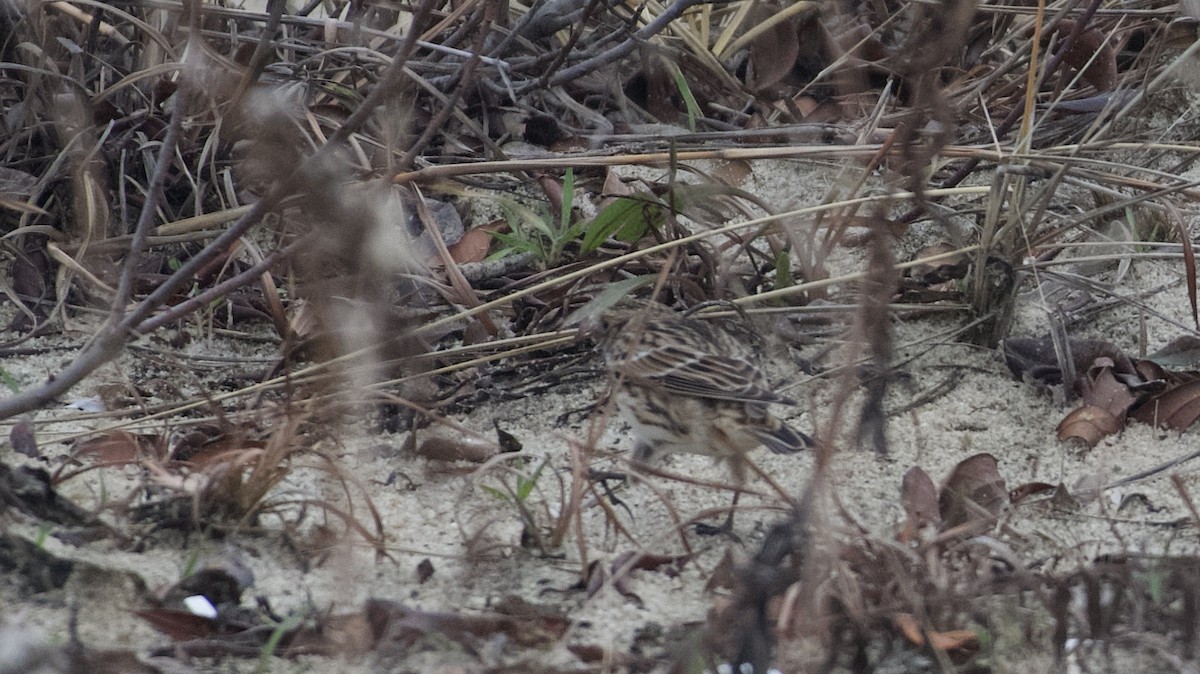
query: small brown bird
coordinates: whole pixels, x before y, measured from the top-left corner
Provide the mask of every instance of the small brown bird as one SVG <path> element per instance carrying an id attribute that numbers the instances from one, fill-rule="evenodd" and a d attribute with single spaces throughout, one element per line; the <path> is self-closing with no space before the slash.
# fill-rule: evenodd
<path id="1" fill-rule="evenodd" d="M 603 313 L 584 330 L 597 338 L 609 369 L 616 380 L 615 401 L 637 437 L 633 457 L 640 462 L 652 462 L 666 453 L 693 453 L 728 461 L 736 483 L 744 483 L 747 454 L 761 444 L 778 453 L 793 453 L 812 445 L 812 439 L 770 414 L 768 403 L 795 404 L 791 400 L 770 390 L 767 380 L 749 356 L 750 348 L 715 323 L 679 314 L 659 305 L 639 305 L 635 308 L 619 308 Z"/>

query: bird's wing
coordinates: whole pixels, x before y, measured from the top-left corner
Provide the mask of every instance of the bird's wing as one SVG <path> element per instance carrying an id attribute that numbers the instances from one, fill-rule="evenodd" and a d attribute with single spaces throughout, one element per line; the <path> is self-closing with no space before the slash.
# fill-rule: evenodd
<path id="1" fill-rule="evenodd" d="M 634 382 L 662 385 L 670 393 L 727 401 L 793 404 L 793 401 L 768 389 L 760 372 L 746 359 L 715 354 L 674 345 L 643 346 L 628 354 L 619 368 L 620 373 Z"/>

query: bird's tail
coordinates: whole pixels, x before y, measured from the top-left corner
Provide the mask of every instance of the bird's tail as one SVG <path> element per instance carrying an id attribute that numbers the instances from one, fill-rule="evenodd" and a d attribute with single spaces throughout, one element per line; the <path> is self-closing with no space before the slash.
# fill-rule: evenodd
<path id="1" fill-rule="evenodd" d="M 813 445 L 814 441 L 810 436 L 791 427 L 787 424 L 780 421 L 777 427 L 772 429 L 763 429 L 757 433 L 758 439 L 768 448 L 775 453 L 786 454 L 796 453 Z"/>

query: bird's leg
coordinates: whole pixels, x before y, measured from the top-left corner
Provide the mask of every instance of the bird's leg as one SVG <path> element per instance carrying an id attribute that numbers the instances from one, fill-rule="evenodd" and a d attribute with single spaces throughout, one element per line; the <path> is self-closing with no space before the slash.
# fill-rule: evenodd
<path id="1" fill-rule="evenodd" d="M 695 530 L 698 535 L 706 536 L 725 535 L 736 543 L 742 543 L 741 539 L 735 533 L 733 527 L 734 518 L 741 491 L 740 485 L 734 492 L 733 499 L 726 518 L 723 524 L 716 526 L 704 523 L 696 523 Z"/>
<path id="2" fill-rule="evenodd" d="M 721 527 L 727 534 L 736 539 L 737 538 L 733 531 L 733 522 L 738 502 L 740 498 L 741 490 L 739 486 L 734 493 L 728 515 L 724 523 Z"/>
<path id="3" fill-rule="evenodd" d="M 626 503 L 617 496 L 609 482 L 610 480 L 614 480 L 625 483 L 629 482 L 629 475 L 623 472 L 609 471 L 600 471 L 589 469 L 588 476 L 589 480 L 600 485 L 605 495 L 613 506 L 623 508 L 632 520 L 634 517 L 632 511 Z"/>

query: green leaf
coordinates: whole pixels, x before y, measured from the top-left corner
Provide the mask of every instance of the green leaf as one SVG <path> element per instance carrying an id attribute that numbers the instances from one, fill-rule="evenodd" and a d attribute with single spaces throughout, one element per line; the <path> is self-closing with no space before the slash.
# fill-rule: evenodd
<path id="1" fill-rule="evenodd" d="M 346 100 L 352 101 L 361 100 L 362 96 L 354 89 L 330 80 L 326 79 L 321 81 L 320 87 L 327 93 L 333 96 Z"/>
<path id="2" fill-rule="evenodd" d="M 790 259 L 790 254 L 782 249 L 777 255 L 775 261 L 775 289 L 788 287 L 794 285 L 794 280 L 791 272 Z"/>
<path id="3" fill-rule="evenodd" d="M 1154 604 L 1161 606 L 1163 602 L 1165 594 L 1165 579 L 1164 574 L 1156 570 L 1136 575 L 1143 576 L 1141 580 L 1147 585 L 1149 594 Z"/>
<path id="4" fill-rule="evenodd" d="M 672 201 L 675 211 L 698 221 L 720 222 L 728 220 L 731 207 L 721 197 L 736 197 L 753 203 L 754 199 L 751 194 L 738 188 L 714 183 L 694 184 L 680 184 L 675 185 L 672 191 Z"/>
<path id="5" fill-rule="evenodd" d="M 523 477 L 518 480 L 517 490 L 515 495 L 518 501 L 523 503 L 528 497 L 540 478 L 542 472 L 548 462 L 548 458 L 545 458 L 539 465 L 532 475 L 528 477 Z"/>
<path id="6" fill-rule="evenodd" d="M 547 220 L 535 215 L 524 221 L 524 223 L 531 226 L 535 233 L 551 241 L 555 239 L 555 232 Z"/>
<path id="7" fill-rule="evenodd" d="M 539 241 L 521 236 L 517 234 L 498 232 L 490 232 L 491 236 L 497 239 L 504 247 L 501 252 L 505 250 L 518 253 L 525 252 L 531 252 L 535 254 L 539 254 L 543 251 Z"/>
<path id="8" fill-rule="evenodd" d="M 267 640 L 260 649 L 259 658 L 255 671 L 256 674 L 260 674 L 272 671 L 273 658 L 284 637 L 292 633 L 304 622 L 305 616 L 304 611 L 298 611 L 276 624 Z"/>
<path id="9" fill-rule="evenodd" d="M 549 239 L 553 239 L 554 233 L 545 217 L 527 206 L 511 200 L 504 199 L 499 202 L 503 216 L 510 226 L 513 235 L 520 236 L 527 239 L 533 238 L 530 234 L 540 234 Z M 534 232 L 529 232 L 530 228 Z"/>
<path id="10" fill-rule="evenodd" d="M 689 86 L 685 77 L 678 65 L 670 62 L 669 66 L 674 80 L 687 109 L 687 126 L 690 131 L 695 132 L 697 119 L 701 117 L 702 113 L 699 105 Z"/>
<path id="11" fill-rule="evenodd" d="M 591 300 L 567 317 L 564 322 L 564 327 L 569 327 L 581 324 L 593 317 L 598 316 L 615 305 L 639 287 L 651 285 L 658 279 L 656 274 L 627 278 L 625 280 L 606 284 L 603 290 Z"/>
<path id="12" fill-rule="evenodd" d="M 571 219 L 573 204 L 574 180 L 573 169 L 568 168 L 564 176 L 563 183 L 563 189 L 562 204 L 560 216 L 560 231 L 569 231 L 571 228 Z"/>
<path id="13" fill-rule="evenodd" d="M 577 236 L 580 228 L 578 222 L 574 227 L 571 223 L 573 212 L 574 182 L 573 169 L 568 169 L 564 175 L 562 200 L 557 231 L 552 232 L 547 236 L 550 240 L 550 247 L 546 262 L 551 265 L 557 262 L 567 244 Z"/>
<path id="14" fill-rule="evenodd" d="M 19 382 L 6 370 L 0 367 L 0 382 L 15 394 L 20 393 L 20 387 Z"/>
<path id="15" fill-rule="evenodd" d="M 486 485 L 480 485 L 481 489 L 492 496 L 502 501 L 508 501 L 509 499 L 508 495 L 500 489 Z"/>
<path id="16" fill-rule="evenodd" d="M 519 205 L 515 202 L 509 199 L 498 199 L 498 205 L 501 211 L 502 216 L 512 229 L 517 230 L 523 218 L 519 212 Z"/>
<path id="17" fill-rule="evenodd" d="M 603 209 L 586 226 L 581 247 L 583 253 L 593 252 L 610 237 L 629 242 L 637 241 L 650 229 L 656 229 L 664 221 L 663 204 L 650 195 L 640 195 L 636 197 L 620 197 Z"/>

